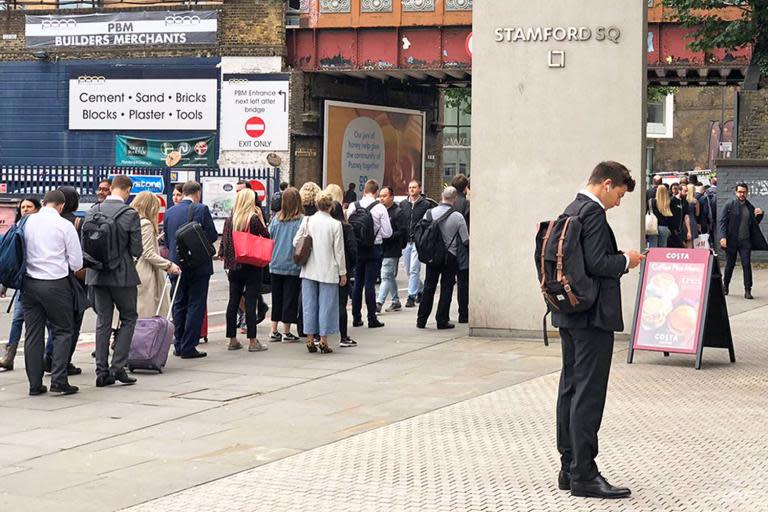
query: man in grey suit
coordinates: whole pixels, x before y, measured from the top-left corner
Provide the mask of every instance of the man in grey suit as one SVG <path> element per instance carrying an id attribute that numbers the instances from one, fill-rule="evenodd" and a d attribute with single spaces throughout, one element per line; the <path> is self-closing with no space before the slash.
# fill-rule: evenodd
<path id="1" fill-rule="evenodd" d="M 84 223 L 83 237 L 89 236 L 87 230 L 89 222 L 93 223 L 96 215 L 101 214 L 112 218 L 116 229 L 116 252 L 120 256 L 114 265 L 104 266 L 100 269 L 87 268 L 86 284 L 92 286 L 94 294 L 94 309 L 97 315 L 96 336 L 96 359 L 97 387 L 105 387 L 118 381 L 124 384 L 134 384 L 136 380 L 128 375 L 124 368 L 126 364 L 137 318 L 137 287 L 140 281 L 134 262 L 142 253 L 142 240 L 139 216 L 137 212 L 126 205 L 132 186 L 131 178 L 119 174 L 112 180 L 111 193 L 105 200 L 90 211 Z M 113 311 L 116 306 L 119 314 L 120 325 L 114 349 L 111 367 L 109 363 L 109 343 L 112 332 Z"/>

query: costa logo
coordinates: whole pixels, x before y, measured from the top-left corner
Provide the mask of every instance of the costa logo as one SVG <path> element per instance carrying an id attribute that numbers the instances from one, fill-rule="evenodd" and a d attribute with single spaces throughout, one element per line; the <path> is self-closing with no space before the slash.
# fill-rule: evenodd
<path id="1" fill-rule="evenodd" d="M 165 25 L 195 25 L 200 24 L 201 20 L 199 16 L 193 15 L 183 15 L 181 16 L 177 15 L 170 16 L 165 16 Z"/>
<path id="2" fill-rule="evenodd" d="M 78 83 L 104 83 L 107 79 L 103 76 L 78 76 L 77 81 L 78 79 Z"/>
<path id="3" fill-rule="evenodd" d="M 666 254 L 666 259 L 675 260 L 690 260 L 690 255 L 687 253 L 673 253 L 671 252 Z"/>
<path id="4" fill-rule="evenodd" d="M 72 19 L 47 19 L 42 21 L 42 29 L 47 30 L 72 30 L 76 28 L 77 24 L 76 20 Z"/>

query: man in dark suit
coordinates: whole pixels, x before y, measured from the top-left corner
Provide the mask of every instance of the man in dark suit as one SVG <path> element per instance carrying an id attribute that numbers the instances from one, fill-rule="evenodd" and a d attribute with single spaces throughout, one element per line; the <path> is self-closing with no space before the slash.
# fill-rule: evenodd
<path id="1" fill-rule="evenodd" d="M 563 362 L 557 407 L 557 443 L 561 458 L 561 469 L 558 480 L 559 489 L 570 490 L 572 495 L 605 498 L 622 498 L 630 495 L 630 489 L 613 487 L 599 473 L 595 461 L 598 451 L 598 431 L 602 420 L 614 342 L 614 332 L 623 330 L 620 285 L 620 277 L 630 269 L 637 267 L 645 257 L 634 249 L 622 254 L 618 249 L 614 235 L 607 221 L 605 211 L 619 205 L 624 194 L 634 190 L 635 182 L 626 167 L 616 162 L 602 162 L 593 170 L 587 186 L 565 210 L 566 215 L 578 216 L 582 224 L 582 240 L 586 273 L 598 282 L 599 292 L 592 308 L 582 313 L 568 314 L 553 313 L 553 325 L 559 328 L 561 338 Z"/>
<path id="2" fill-rule="evenodd" d="M 729 287 L 736 261 L 737 252 L 740 256 L 743 269 L 745 292 L 745 299 L 753 299 L 751 292 L 752 285 L 751 250 L 768 250 L 768 245 L 760 230 L 759 224 L 765 214 L 760 208 L 756 208 L 747 200 L 748 186 L 744 183 L 739 183 L 736 188 L 736 198 L 727 203 L 719 217 L 720 246 L 726 251 L 726 265 L 724 275 L 724 294 L 728 295 Z"/>
<path id="3" fill-rule="evenodd" d="M 96 336 L 96 387 L 102 387 L 111 385 L 118 381 L 124 384 L 134 384 L 136 379 L 128 375 L 124 368 L 127 363 L 137 317 L 137 286 L 141 283 L 135 267 L 134 259 L 142 255 L 143 251 L 140 221 L 137 211 L 125 205 L 132 188 L 132 180 L 126 175 L 117 175 L 112 179 L 110 195 L 90 211 L 83 225 L 88 225 L 91 218 L 99 212 L 114 219 L 117 230 L 117 237 L 120 261 L 114 269 L 102 269 L 88 268 L 86 272 L 86 284 L 92 287 L 94 299 L 94 309 L 97 315 Z M 112 333 L 113 313 L 116 306 L 120 320 L 120 328 L 116 337 L 111 366 L 109 364 L 109 343 Z"/>
<path id="4" fill-rule="evenodd" d="M 208 354 L 197 349 L 206 308 L 209 283 L 213 270 L 212 259 L 194 268 L 184 268 L 181 276 L 174 281 L 174 286 L 179 286 L 173 306 L 173 315 L 175 330 L 175 354 L 185 359 L 204 357 Z M 188 223 L 190 208 L 192 212 L 192 221 L 198 222 L 202 227 L 208 240 L 213 243 L 217 240 L 218 235 L 208 206 L 201 204 L 201 185 L 194 181 L 187 181 L 183 187 L 184 199 L 178 204 L 169 209 L 164 216 L 164 229 L 171 259 L 175 263 L 180 264 L 176 248 L 176 234 L 179 228 Z"/>

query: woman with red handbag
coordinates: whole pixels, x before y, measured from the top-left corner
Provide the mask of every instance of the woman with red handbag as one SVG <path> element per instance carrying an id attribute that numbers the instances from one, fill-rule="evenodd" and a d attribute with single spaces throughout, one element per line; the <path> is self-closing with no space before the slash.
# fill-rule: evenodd
<path id="1" fill-rule="evenodd" d="M 261 209 L 256 207 L 256 196 L 254 191 L 246 188 L 237 193 L 235 204 L 232 214 L 225 222 L 218 255 L 224 259 L 224 268 L 228 271 L 229 289 L 229 300 L 226 312 L 226 336 L 230 339 L 228 350 L 239 350 L 243 346 L 237 339 L 237 315 L 241 297 L 245 296 L 245 312 L 250 352 L 266 351 L 267 347 L 261 344 L 257 338 L 257 305 L 260 300 L 262 269 L 254 264 L 259 262 L 258 258 L 253 258 L 252 243 L 257 251 L 262 244 L 254 236 L 269 240 L 269 233 L 265 225 Z"/>

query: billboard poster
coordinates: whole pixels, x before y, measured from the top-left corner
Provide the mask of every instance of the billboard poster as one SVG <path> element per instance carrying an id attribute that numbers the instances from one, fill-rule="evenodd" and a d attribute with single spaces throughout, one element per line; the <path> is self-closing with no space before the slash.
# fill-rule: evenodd
<path id="1" fill-rule="evenodd" d="M 216 163 L 213 146 L 215 137 L 211 135 L 202 137 L 179 140 L 162 140 L 146 139 L 123 135 L 116 135 L 115 142 L 115 166 L 126 166 L 169 167 L 174 168 L 215 167 Z"/>
<path id="2" fill-rule="evenodd" d="M 25 21 L 25 43 L 27 48 L 47 48 L 145 46 L 212 45 L 217 44 L 217 11 L 134 11 L 130 12 L 95 13 L 79 15 L 69 14 L 43 15 L 27 15 Z"/>
<path id="3" fill-rule="evenodd" d="M 709 282 L 712 272 L 710 251 L 703 249 L 682 249 L 656 248 L 649 251 L 644 266 L 634 328 L 632 335 L 632 346 L 634 350 L 645 350 L 691 354 L 697 354 L 702 338 L 706 313 L 705 309 Z"/>
<path id="4" fill-rule="evenodd" d="M 69 79 L 69 130 L 196 130 L 215 131 L 217 127 L 217 79 L 115 79 L 99 76 L 82 76 Z"/>
<path id="5" fill-rule="evenodd" d="M 331 101 L 325 101 L 324 149 L 324 184 L 336 183 L 346 190 L 350 183 L 355 183 L 360 194 L 366 181 L 373 178 L 381 185 L 391 186 L 397 196 L 407 195 L 407 185 L 413 179 L 423 180 L 425 127 L 425 113 L 420 111 Z"/>
<path id="6" fill-rule="evenodd" d="M 220 150 L 225 151 L 289 151 L 289 74 L 278 73 L 258 75 L 224 75 L 221 87 L 221 107 Z"/>

